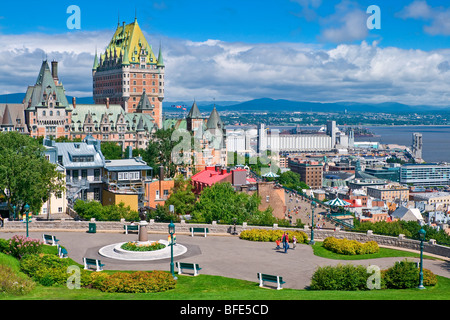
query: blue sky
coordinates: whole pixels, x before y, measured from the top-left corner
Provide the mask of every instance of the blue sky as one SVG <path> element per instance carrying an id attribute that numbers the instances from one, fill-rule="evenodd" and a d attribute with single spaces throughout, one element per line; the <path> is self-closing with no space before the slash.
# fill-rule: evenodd
<path id="1" fill-rule="evenodd" d="M 24 91 L 36 77 L 43 56 L 63 62 L 59 72 L 65 75 L 65 85 L 67 93 L 86 97 L 91 94 L 91 81 L 90 68 L 96 46 L 101 51 L 109 42 L 118 20 L 132 23 L 136 10 L 139 23 L 155 49 L 162 42 L 166 65 L 166 100 L 192 99 L 241 100 L 264 97 L 317 101 L 360 101 L 375 102 L 394 101 L 415 104 L 447 105 L 450 78 L 450 2 L 441 0 L 372 0 L 368 1 L 336 0 L 239 0 L 226 1 L 222 0 L 92 1 L 50 1 L 44 2 L 36 1 L 2 3 L 0 15 L 0 63 L 10 57 L 22 55 L 22 64 L 15 68 L 0 69 L 0 93 Z M 368 30 L 366 8 L 375 4 L 381 9 L 381 30 Z M 78 5 L 81 11 L 81 30 L 68 30 L 66 23 L 70 15 L 66 11 L 70 5 Z M 7 78 L 12 76 L 16 79 L 13 84 Z"/>
<path id="2" fill-rule="evenodd" d="M 327 39 L 321 39 L 321 32 L 328 27 L 332 27 L 334 22 L 324 20 L 339 13 L 338 6 L 364 11 L 370 5 L 380 6 L 382 26 L 381 30 L 371 30 L 367 35 L 366 40 L 376 39 L 381 41 L 380 45 L 429 50 L 439 48 L 448 48 L 449 34 L 429 34 L 422 29 L 431 23 L 432 19 L 418 18 L 404 18 L 400 14 L 405 7 L 414 1 L 370 0 L 357 1 L 315 0 L 280 0 L 276 1 L 258 0 L 188 0 L 132 1 L 115 0 L 109 1 L 49 1 L 44 3 L 37 1 L 27 1 L 26 6 L 21 2 L 9 1 L 2 4 L 0 30 L 4 34 L 18 34 L 40 32 L 49 34 L 67 32 L 66 20 L 70 15 L 65 12 L 70 5 L 78 5 L 81 10 L 81 26 L 83 31 L 113 30 L 120 14 L 120 19 L 129 22 L 133 20 L 136 11 L 141 26 L 149 33 L 160 34 L 170 37 L 201 41 L 216 39 L 227 41 L 240 41 L 252 43 L 300 42 L 305 43 L 317 43 L 324 46 L 336 43 Z M 440 0 L 427 0 L 427 4 L 436 10 L 442 12 L 450 8 L 448 1 Z"/>

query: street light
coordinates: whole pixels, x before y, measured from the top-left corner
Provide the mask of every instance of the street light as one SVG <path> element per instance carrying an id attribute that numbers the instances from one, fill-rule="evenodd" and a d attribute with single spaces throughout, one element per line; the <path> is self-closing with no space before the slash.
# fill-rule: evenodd
<path id="1" fill-rule="evenodd" d="M 170 235 L 170 238 L 171 240 L 169 244 L 171 247 L 171 258 L 170 267 L 170 271 L 174 279 L 177 280 L 177 278 L 174 274 L 174 270 L 173 255 L 173 246 L 174 242 L 173 240 L 173 236 L 175 232 L 175 226 L 171 220 L 170 224 L 168 226 L 168 231 Z"/>
<path id="2" fill-rule="evenodd" d="M 25 211 L 25 215 L 26 227 L 26 237 L 29 237 L 28 220 L 28 216 L 30 207 L 27 203 L 24 207 Z"/>
<path id="3" fill-rule="evenodd" d="M 423 244 L 425 239 L 426 233 L 422 226 L 420 230 L 419 229 L 420 243 L 420 267 L 419 280 L 419 284 L 418 289 L 425 289 L 425 287 L 423 285 L 423 250 L 424 246 Z"/>
<path id="4" fill-rule="evenodd" d="M 312 215 L 311 232 L 311 239 L 309 243 L 309 244 L 313 245 L 315 244 L 314 237 L 314 209 L 316 205 L 316 204 L 313 199 L 313 201 L 311 203 Z"/>

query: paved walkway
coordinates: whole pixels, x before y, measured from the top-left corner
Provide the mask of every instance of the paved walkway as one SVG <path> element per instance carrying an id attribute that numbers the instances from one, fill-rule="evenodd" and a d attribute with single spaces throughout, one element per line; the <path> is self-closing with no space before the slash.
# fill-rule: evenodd
<path id="1" fill-rule="evenodd" d="M 198 235 L 192 237 L 188 235 L 177 234 L 177 243 L 181 244 L 188 249 L 187 253 L 173 260 L 178 261 L 198 263 L 202 269 L 199 273 L 235 278 L 257 282 L 257 272 L 265 273 L 283 276 L 286 283 L 285 288 L 303 289 L 310 285 L 311 278 L 316 268 L 320 266 L 352 263 L 364 265 L 376 265 L 383 269 L 390 267 L 396 262 L 405 258 L 387 258 L 351 261 L 325 259 L 314 255 L 311 246 L 303 244 L 298 244 L 296 249 L 290 249 L 286 254 L 280 250 L 275 250 L 275 243 L 253 242 L 240 239 L 236 236 L 218 236 L 210 235 L 205 237 Z M 104 246 L 121 242 L 137 240 L 137 233 L 128 234 L 108 232 L 101 232 L 93 234 L 82 232 L 54 232 L 45 232 L 56 236 L 62 246 L 66 247 L 70 257 L 78 263 L 82 263 L 82 257 L 99 258 L 105 265 L 104 270 L 170 270 L 170 258 L 156 261 L 123 261 L 103 257 L 98 254 L 98 250 Z M 450 278 L 450 261 L 424 260 L 424 267 L 439 275 Z M 167 240 L 167 234 L 161 234 L 149 233 L 149 240 Z M 29 233 L 31 238 L 42 239 L 43 231 Z M 0 231 L 0 238 L 9 238 L 16 233 Z M 15 232 L 19 234 L 26 234 L 23 232 Z"/>
<path id="2" fill-rule="evenodd" d="M 297 220 L 301 220 L 301 222 L 310 227 L 312 223 L 312 212 L 311 203 L 309 200 L 305 200 L 299 195 L 294 194 L 290 192 L 289 194 L 285 192 L 286 210 L 285 217 L 288 218 L 288 214 L 290 214 L 292 218 L 292 224 L 295 225 Z M 325 220 L 322 214 L 327 212 L 326 210 L 318 207 L 316 207 L 314 211 L 314 224 L 316 227 L 333 229 L 335 228 L 335 224 L 327 220 Z"/>

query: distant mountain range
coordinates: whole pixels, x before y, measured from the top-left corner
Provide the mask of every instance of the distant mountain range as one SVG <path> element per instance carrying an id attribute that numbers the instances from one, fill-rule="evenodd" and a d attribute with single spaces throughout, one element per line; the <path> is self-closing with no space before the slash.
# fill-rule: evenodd
<path id="1" fill-rule="evenodd" d="M 218 111 L 263 112 L 335 112 L 343 113 L 344 112 L 367 112 L 390 113 L 394 113 L 434 111 L 446 111 L 450 112 L 450 106 L 446 107 L 426 106 L 411 106 L 406 104 L 386 102 L 387 103 L 372 104 L 352 102 L 323 103 L 315 102 L 305 102 L 280 99 L 276 100 L 268 98 L 262 98 L 243 102 L 233 101 L 217 101 L 213 103 L 210 101 L 196 101 L 201 112 L 210 112 L 215 104 Z M 172 111 L 180 110 L 170 106 L 185 105 L 188 111 L 194 102 L 179 101 L 175 102 L 164 102 L 163 107 L 167 111 Z"/>
<path id="2" fill-rule="evenodd" d="M 446 107 L 426 106 L 427 105 L 416 106 L 412 106 L 404 104 L 387 102 L 385 103 L 372 104 L 352 102 L 322 103 L 316 102 L 306 102 L 281 99 L 276 100 L 268 98 L 262 98 L 243 102 L 237 101 L 196 101 L 201 112 L 210 112 L 215 105 L 218 111 L 255 112 L 296 112 L 346 112 L 366 112 L 389 113 L 422 112 L 430 112 L 434 111 L 445 112 L 450 112 L 450 105 Z M 176 101 L 174 102 L 163 102 L 163 109 L 168 112 L 187 112 L 191 107 L 194 101 Z M 25 95 L 20 93 L 14 93 L 16 94 L 0 95 L 0 103 L 21 103 Z M 77 103 L 84 104 L 93 104 L 93 97 L 77 97 Z M 73 97 L 66 96 L 70 104 Z M 176 106 L 183 106 L 187 110 L 185 111 L 181 108 L 176 108 Z"/>

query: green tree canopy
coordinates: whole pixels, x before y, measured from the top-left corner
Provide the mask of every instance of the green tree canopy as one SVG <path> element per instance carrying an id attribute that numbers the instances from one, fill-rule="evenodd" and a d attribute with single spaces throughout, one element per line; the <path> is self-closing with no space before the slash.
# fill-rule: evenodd
<path id="1" fill-rule="evenodd" d="M 174 185 L 171 195 L 165 203 L 166 208 L 173 204 L 175 211 L 175 213 L 179 215 L 184 215 L 189 214 L 193 211 L 196 200 L 196 197 L 192 190 L 193 188 L 190 179 L 185 179 L 181 174 L 175 178 Z"/>
<path id="2" fill-rule="evenodd" d="M 37 212 L 42 206 L 43 202 L 47 201 L 52 192 L 64 191 L 65 185 L 62 172 L 56 171 L 57 165 L 49 162 L 44 155 L 45 147 L 36 140 L 28 136 L 13 131 L 0 134 L 0 194 L 2 194 L 8 203 L 10 210 L 14 204 L 16 207 L 16 212 L 24 213 L 24 208 L 25 204 L 29 205 L 32 211 Z"/>
<path id="3" fill-rule="evenodd" d="M 141 155 L 144 161 L 146 161 L 148 165 L 154 168 L 154 175 L 159 177 L 159 170 L 156 169 L 161 165 L 163 165 L 165 169 L 165 177 L 174 177 L 176 173 L 177 167 L 173 162 L 171 154 L 173 149 L 178 142 L 174 142 L 171 138 L 175 129 L 171 128 L 169 129 L 160 129 L 155 132 L 152 138 L 149 142 L 147 148 Z"/>
<path id="4" fill-rule="evenodd" d="M 204 189 L 194 207 L 193 216 L 194 220 L 201 222 L 211 223 L 213 221 L 219 221 L 225 223 L 232 223 L 234 218 L 236 218 L 238 223 L 246 222 L 253 218 L 252 216 L 260 214 L 258 207 L 261 201 L 260 197 L 256 193 L 251 195 L 241 192 L 235 192 L 230 183 L 217 183 L 212 186 Z"/>
<path id="5" fill-rule="evenodd" d="M 308 187 L 300 178 L 300 174 L 291 171 L 287 171 L 285 172 L 280 174 L 280 175 L 276 180 L 282 185 L 288 188 L 299 190 L 304 189 L 309 189 L 309 185 Z"/>
<path id="6" fill-rule="evenodd" d="M 123 153 L 122 146 L 115 142 L 109 141 L 102 141 L 101 144 L 101 151 L 106 160 L 111 160 L 122 159 L 123 157 Z"/>

